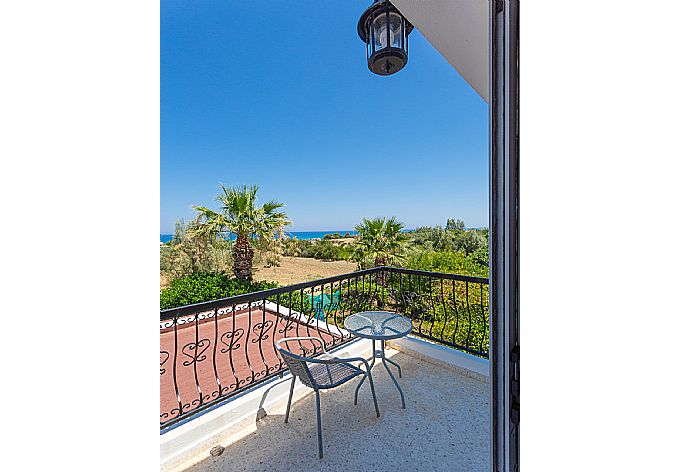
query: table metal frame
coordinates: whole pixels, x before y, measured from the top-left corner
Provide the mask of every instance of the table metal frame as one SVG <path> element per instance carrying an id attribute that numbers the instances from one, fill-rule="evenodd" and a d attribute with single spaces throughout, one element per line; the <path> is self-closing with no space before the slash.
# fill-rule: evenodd
<path id="1" fill-rule="evenodd" d="M 412 326 L 410 321 L 410 329 L 397 335 L 377 336 L 364 334 L 355 330 L 348 330 L 352 335 L 357 337 L 371 339 L 373 356 L 371 361 L 370 368 L 373 369 L 377 358 L 381 359 L 381 362 L 392 380 L 401 397 L 402 409 L 406 408 L 405 400 L 403 392 L 388 364 L 389 363 L 396 367 L 400 378 L 402 378 L 402 371 L 400 365 L 385 356 L 385 340 L 402 338 L 411 332 Z M 358 393 L 360 388 L 364 383 L 362 378 L 355 389 L 355 396 L 354 403 L 357 404 Z M 381 350 L 376 350 L 376 343 L 377 339 L 380 343 Z M 390 312 L 386 312 L 392 315 L 396 315 L 406 319 L 404 316 Z M 361 315 L 359 313 L 349 316 Z"/>

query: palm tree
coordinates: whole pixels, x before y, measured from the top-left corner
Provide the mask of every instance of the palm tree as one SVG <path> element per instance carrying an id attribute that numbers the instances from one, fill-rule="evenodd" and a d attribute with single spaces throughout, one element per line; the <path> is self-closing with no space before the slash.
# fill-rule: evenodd
<path id="1" fill-rule="evenodd" d="M 363 218 L 362 223 L 355 228 L 359 235 L 352 258 L 356 260 L 363 266 L 364 261 L 369 258 L 374 258 L 374 266 L 384 266 L 396 260 L 400 259 L 406 238 L 401 232 L 404 226 L 403 223 L 398 222 L 395 217 L 389 218 L 377 218 L 371 219 Z"/>
<path id="2" fill-rule="evenodd" d="M 252 281 L 252 266 L 254 251 L 250 238 L 255 236 L 261 240 L 267 240 L 273 238 L 277 235 L 282 236 L 284 227 L 291 224 L 285 212 L 277 211 L 285 205 L 274 200 L 257 207 L 256 197 L 258 186 L 226 187 L 221 184 L 222 194 L 217 196 L 216 200 L 222 205 L 219 213 L 202 206 L 193 206 L 199 213 L 202 219 L 197 231 L 210 237 L 218 238 L 222 232 L 228 232 L 235 235 L 236 239 L 233 248 L 233 272 L 236 277 L 248 281 Z"/>

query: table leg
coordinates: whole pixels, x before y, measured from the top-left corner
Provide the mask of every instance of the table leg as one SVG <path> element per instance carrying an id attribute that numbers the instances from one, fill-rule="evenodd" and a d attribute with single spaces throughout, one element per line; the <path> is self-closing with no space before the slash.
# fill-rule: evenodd
<path id="1" fill-rule="evenodd" d="M 357 405 L 358 395 L 359 390 L 363 384 L 367 376 L 363 376 L 363 377 L 359 382 L 355 390 L 354 404 Z M 373 369 L 375 362 L 376 357 L 376 353 L 375 340 L 372 339 L 372 360 L 370 366 L 371 369 Z"/>
<path id="2" fill-rule="evenodd" d="M 392 360 L 388 358 L 385 358 L 386 362 L 392 364 L 397 367 L 399 374 L 399 378 L 403 377 L 402 376 L 401 368 L 400 367 L 397 363 Z"/>
<path id="3" fill-rule="evenodd" d="M 376 350 L 375 341 L 376 340 L 372 339 L 372 362 L 370 366 L 373 369 L 375 363 L 376 355 Z"/>
<path id="4" fill-rule="evenodd" d="M 401 388 L 398 383 L 389 367 L 388 367 L 387 363 L 392 363 L 398 367 L 401 376 L 401 371 L 399 365 L 390 360 L 385 357 L 385 349 L 384 342 L 385 341 L 381 340 L 382 363 L 393 381 L 401 397 L 402 409 L 406 409 L 404 395 Z"/>
<path id="5" fill-rule="evenodd" d="M 402 374 L 400 366 L 395 362 L 385 357 L 385 345 L 383 340 L 381 340 L 381 346 L 380 355 L 377 356 L 376 344 L 375 340 L 372 340 L 372 361 L 370 367 L 373 369 L 374 364 L 377 357 L 380 357 L 383 365 L 394 383 L 401 397 L 402 407 L 404 409 L 406 408 L 404 395 L 394 375 L 387 364 L 389 363 L 394 365 L 398 370 L 400 378 Z M 366 378 L 366 376 L 364 376 L 359 382 L 355 390 L 354 404 L 357 405 L 358 397 L 358 393 Z"/>

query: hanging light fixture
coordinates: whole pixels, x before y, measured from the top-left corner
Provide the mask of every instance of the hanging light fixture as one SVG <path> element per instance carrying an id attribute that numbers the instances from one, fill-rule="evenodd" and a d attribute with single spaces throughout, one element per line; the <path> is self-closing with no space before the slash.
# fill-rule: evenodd
<path id="1" fill-rule="evenodd" d="M 408 36 L 414 27 L 409 22 L 389 0 L 374 0 L 373 4 L 363 13 L 358 23 L 358 33 L 360 37 L 367 45 L 367 59 L 369 69 L 376 74 L 385 76 L 393 74 L 404 68 L 408 59 Z"/>

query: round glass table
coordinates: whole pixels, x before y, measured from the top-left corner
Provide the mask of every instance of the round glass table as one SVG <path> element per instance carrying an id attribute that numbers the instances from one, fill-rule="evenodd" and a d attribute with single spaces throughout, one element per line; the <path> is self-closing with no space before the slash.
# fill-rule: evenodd
<path id="1" fill-rule="evenodd" d="M 397 367 L 399 375 L 402 378 L 402 372 L 400 366 L 393 361 L 385 357 L 385 349 L 384 342 L 387 340 L 402 338 L 411 332 L 412 328 L 412 324 L 410 320 L 403 316 L 392 312 L 382 311 L 367 311 L 354 314 L 347 317 L 344 322 L 344 328 L 354 336 L 372 340 L 373 359 L 372 357 L 371 367 L 374 366 L 376 358 L 380 358 L 383 365 L 392 379 L 401 396 L 402 408 L 405 409 L 405 401 L 403 392 L 388 365 L 389 363 Z M 355 405 L 359 389 L 364 381 L 360 381 L 355 390 Z M 380 341 L 380 350 L 376 350 L 376 340 Z"/>

